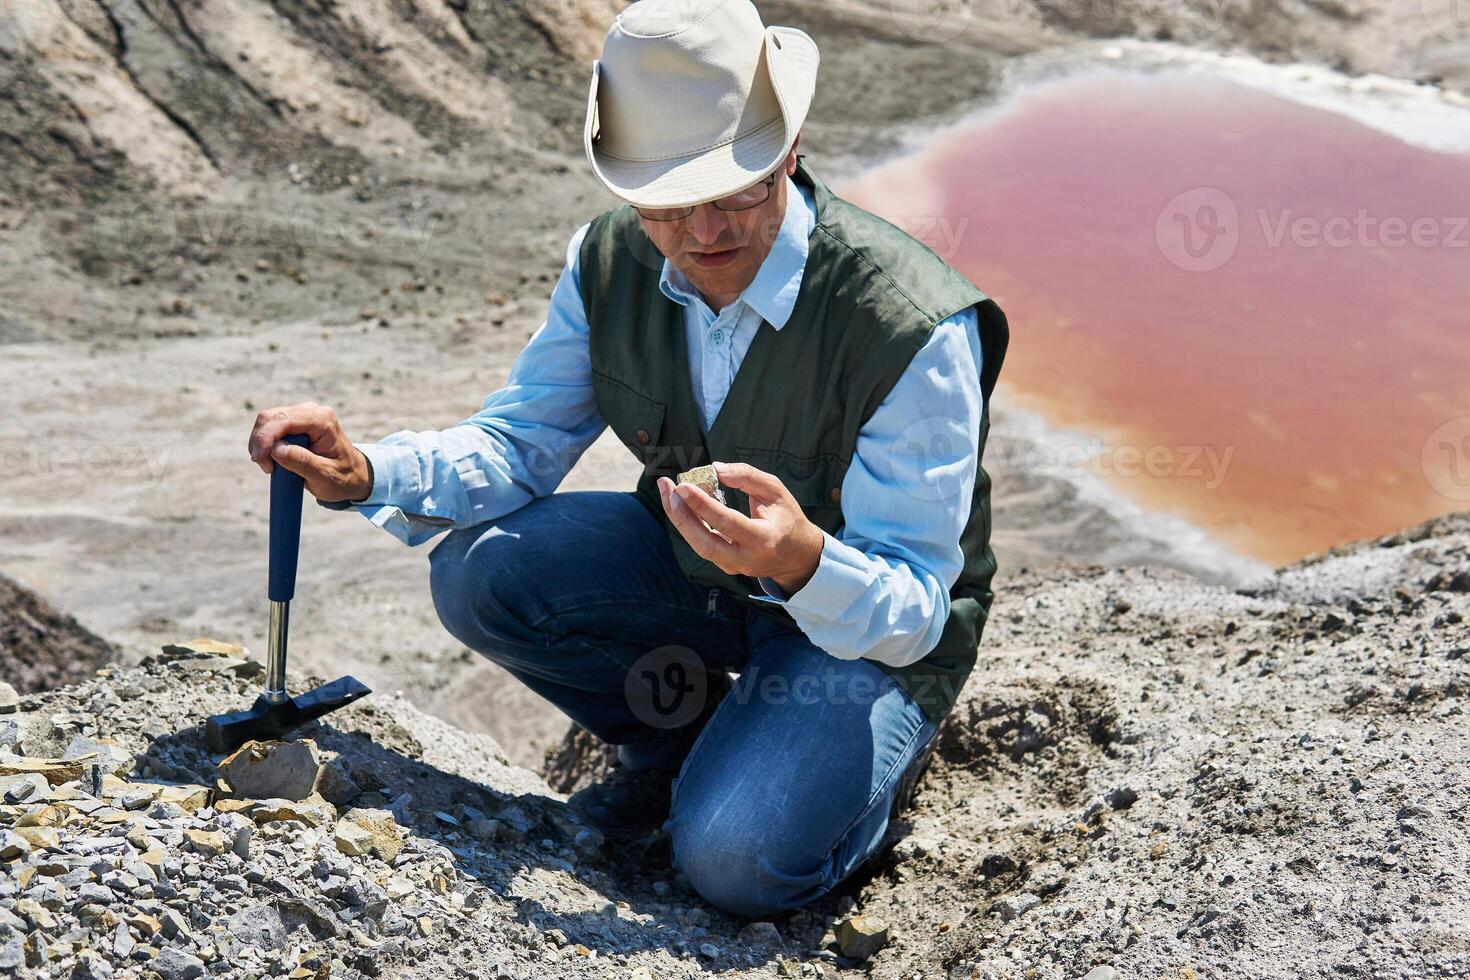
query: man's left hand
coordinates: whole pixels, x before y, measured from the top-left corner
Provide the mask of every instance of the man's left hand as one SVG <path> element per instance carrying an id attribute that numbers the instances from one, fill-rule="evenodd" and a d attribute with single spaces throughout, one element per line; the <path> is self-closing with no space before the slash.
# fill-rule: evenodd
<path id="1" fill-rule="evenodd" d="M 801 508 L 778 477 L 743 463 L 716 463 L 716 474 L 722 484 L 746 492 L 750 503 L 750 518 L 719 502 L 698 487 L 690 484 L 677 485 L 666 476 L 657 480 L 664 511 L 695 552 L 729 574 L 770 578 L 790 596 L 805 585 L 817 568 L 825 538 L 819 528 L 806 518 Z"/>

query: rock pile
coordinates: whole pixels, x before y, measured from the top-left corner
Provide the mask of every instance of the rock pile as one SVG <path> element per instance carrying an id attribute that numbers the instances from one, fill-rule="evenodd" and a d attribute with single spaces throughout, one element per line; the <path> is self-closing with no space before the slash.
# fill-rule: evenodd
<path id="1" fill-rule="evenodd" d="M 708 914 L 660 861 L 659 841 L 627 857 L 628 866 L 609 860 L 600 831 L 584 823 L 536 774 L 509 766 L 492 740 L 454 731 L 395 697 L 361 702 L 287 741 L 251 742 L 228 756 L 210 756 L 198 725 L 205 715 L 250 702 L 261 667 L 236 646 L 196 641 L 170 646 L 136 668 L 104 668 L 82 685 L 18 698 L 0 726 L 0 968 L 29 977 L 294 978 L 378 976 L 475 977 L 686 975 L 709 965 L 752 966 L 780 948 L 780 936 L 768 922 L 713 945 Z M 627 871 L 654 861 L 645 878 Z"/>
<path id="2" fill-rule="evenodd" d="M 0 704 L 0 968 L 28 977 L 555 978 L 740 976 L 921 978 L 1410 977 L 1470 975 L 1465 705 L 1470 681 L 1470 515 L 1460 515 L 1282 569 L 1257 587 L 1233 592 L 1168 570 L 1088 568 L 1015 573 L 1000 594 L 975 675 L 943 731 L 935 761 L 880 868 L 806 909 L 765 922 L 738 921 L 706 906 L 670 868 L 661 836 L 612 848 L 539 775 L 509 765 L 493 740 L 458 731 L 395 697 L 373 696 L 282 742 L 250 743 L 228 757 L 208 753 L 200 719 L 250 702 L 260 667 L 238 648 L 191 641 L 129 668 L 105 667 L 85 683 Z M 569 738 L 547 778 L 566 789 L 596 773 L 600 747 Z"/>

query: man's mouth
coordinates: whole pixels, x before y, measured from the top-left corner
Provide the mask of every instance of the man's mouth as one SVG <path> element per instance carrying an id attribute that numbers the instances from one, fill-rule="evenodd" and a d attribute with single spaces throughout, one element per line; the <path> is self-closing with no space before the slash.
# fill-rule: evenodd
<path id="1" fill-rule="evenodd" d="M 705 268 L 716 268 L 726 265 L 733 260 L 739 251 L 739 246 L 713 251 L 691 253 L 696 264 Z"/>

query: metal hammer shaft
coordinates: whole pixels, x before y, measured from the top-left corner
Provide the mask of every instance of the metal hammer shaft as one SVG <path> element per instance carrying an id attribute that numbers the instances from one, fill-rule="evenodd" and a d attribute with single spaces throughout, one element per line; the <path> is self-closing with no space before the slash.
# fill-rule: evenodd
<path id="1" fill-rule="evenodd" d="M 271 601 L 270 606 L 268 644 L 264 696 L 268 702 L 279 703 L 287 700 L 286 685 L 286 668 L 289 621 L 289 601 Z"/>
<path id="2" fill-rule="evenodd" d="M 304 481 L 301 476 L 288 470 L 277 461 L 273 464 L 270 492 L 270 529 L 268 595 L 270 606 L 267 666 L 264 697 L 268 702 L 279 703 L 286 700 L 286 673 L 290 602 L 294 595 L 299 549 Z M 303 433 L 285 436 L 282 441 L 305 448 L 310 440 Z"/>

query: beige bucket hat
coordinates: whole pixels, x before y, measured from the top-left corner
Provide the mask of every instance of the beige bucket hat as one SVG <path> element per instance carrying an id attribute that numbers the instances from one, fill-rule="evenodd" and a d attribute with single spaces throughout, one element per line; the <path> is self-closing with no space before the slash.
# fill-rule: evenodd
<path id="1" fill-rule="evenodd" d="M 788 154 L 803 123 L 814 94 L 819 58 L 816 42 L 798 28 L 766 27 L 751 0 L 637 0 L 618 14 L 606 38 L 600 59 L 593 62 L 583 142 L 594 173 L 611 192 L 636 206 L 664 208 L 698 204 L 735 193 L 767 175 Z"/>

